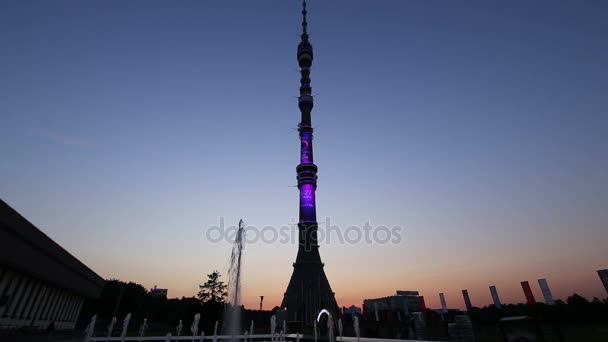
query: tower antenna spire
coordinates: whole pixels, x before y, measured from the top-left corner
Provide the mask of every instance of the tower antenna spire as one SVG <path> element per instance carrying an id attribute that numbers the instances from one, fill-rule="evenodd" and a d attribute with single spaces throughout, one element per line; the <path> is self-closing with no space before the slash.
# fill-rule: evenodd
<path id="1" fill-rule="evenodd" d="M 308 25 L 306 17 L 307 13 L 306 6 L 306 0 L 303 0 L 302 9 L 303 20 L 302 23 L 302 32 L 303 30 L 302 38 L 303 40 L 307 40 L 308 36 L 307 31 L 307 25 Z"/>

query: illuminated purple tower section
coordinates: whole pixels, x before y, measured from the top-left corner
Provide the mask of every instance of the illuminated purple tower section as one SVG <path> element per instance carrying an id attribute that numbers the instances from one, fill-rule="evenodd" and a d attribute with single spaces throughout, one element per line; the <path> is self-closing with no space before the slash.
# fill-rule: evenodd
<path id="1" fill-rule="evenodd" d="M 314 163 L 313 156 L 313 129 L 311 123 L 311 113 L 313 106 L 313 99 L 311 92 L 310 68 L 313 60 L 313 49 L 308 39 L 306 15 L 306 1 L 303 0 L 303 16 L 301 41 L 298 46 L 297 55 L 298 62 L 301 69 L 299 108 L 301 112 L 301 120 L 298 131 L 301 143 L 300 156 L 300 163 L 297 167 L 297 177 L 300 196 L 299 227 L 299 246 L 293 273 L 282 303 L 282 308 L 287 308 L 289 321 L 299 321 L 305 325 L 312 324 L 320 310 L 325 309 L 331 312 L 334 317 L 338 310 L 338 306 L 328 280 L 323 269 L 324 265 L 321 260 L 317 240 L 317 226 L 315 192 L 317 185 L 317 167 Z"/>

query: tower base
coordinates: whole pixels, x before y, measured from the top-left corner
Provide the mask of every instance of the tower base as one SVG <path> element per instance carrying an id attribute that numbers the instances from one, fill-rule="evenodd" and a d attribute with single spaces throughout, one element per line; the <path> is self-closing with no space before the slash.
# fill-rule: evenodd
<path id="1" fill-rule="evenodd" d="M 331 288 L 323 268 L 324 266 L 322 262 L 300 263 L 297 262 L 293 264 L 294 268 L 287 290 L 285 293 L 281 306 L 287 309 L 289 321 L 300 321 L 305 326 L 312 325 L 320 311 L 325 309 L 336 319 L 339 308 L 335 299 L 335 295 Z"/>

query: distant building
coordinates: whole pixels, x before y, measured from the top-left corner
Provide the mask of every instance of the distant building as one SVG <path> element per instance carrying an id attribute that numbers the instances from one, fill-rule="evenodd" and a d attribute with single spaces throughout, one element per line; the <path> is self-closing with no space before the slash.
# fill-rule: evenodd
<path id="1" fill-rule="evenodd" d="M 414 313 L 423 311 L 423 305 L 418 291 L 397 291 L 396 295 L 374 299 L 365 299 L 363 305 L 364 316 L 368 319 L 375 320 L 402 320 Z"/>
<path id="2" fill-rule="evenodd" d="M 358 316 L 362 315 L 362 309 L 353 305 L 349 307 L 343 307 L 342 311 L 342 315 L 345 317 L 349 317 L 353 319 L 354 319 L 355 316 L 360 315 Z"/>
<path id="3" fill-rule="evenodd" d="M 44 329 L 53 321 L 56 329 L 73 329 L 80 312 L 81 306 L 86 298 L 95 298 L 99 296 L 104 285 L 105 281 L 98 275 L 43 233 L 2 200 L 0 200 L 0 329 L 11 329 L 23 327 L 30 327 Z"/>
<path id="4" fill-rule="evenodd" d="M 154 297 L 167 298 L 168 290 L 169 289 L 161 289 L 156 287 L 156 284 L 148 293 L 149 296 Z"/>

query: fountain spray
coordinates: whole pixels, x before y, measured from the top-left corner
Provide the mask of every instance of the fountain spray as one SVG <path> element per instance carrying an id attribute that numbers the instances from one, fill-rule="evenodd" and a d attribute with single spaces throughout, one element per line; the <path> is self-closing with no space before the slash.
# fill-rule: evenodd
<path id="1" fill-rule="evenodd" d="M 327 320 L 328 332 L 329 342 L 334 342 L 334 325 L 333 318 L 330 313 L 329 315 L 328 313 L 328 322 Z"/>
<path id="2" fill-rule="evenodd" d="M 194 318 L 190 329 L 193 337 L 193 342 L 194 342 L 194 337 L 198 335 L 198 328 L 200 317 L 200 313 L 196 313 L 194 316 Z"/>
<path id="3" fill-rule="evenodd" d="M 110 339 L 112 334 L 113 329 L 116 322 L 116 317 L 113 317 L 109 326 L 108 327 L 108 334 L 107 338 Z"/>
<path id="4" fill-rule="evenodd" d="M 88 342 L 89 340 L 92 336 L 94 332 L 96 320 L 97 316 L 95 314 L 91 319 L 91 320 L 87 327 L 86 326 L 85 334 L 85 338 L 84 342 Z"/>
<path id="5" fill-rule="evenodd" d="M 123 322 L 123 326 L 121 334 L 121 341 L 124 342 L 124 339 L 127 333 L 127 331 L 131 316 L 131 313 L 128 313 L 124 319 Z"/>
<path id="6" fill-rule="evenodd" d="M 240 332 L 240 305 L 241 297 L 240 299 L 241 279 L 241 264 L 245 227 L 242 218 L 239 222 L 239 227 L 236 234 L 235 240 L 233 244 L 230 261 L 228 290 L 230 298 L 232 301 L 232 306 L 228 311 L 229 317 L 226 317 L 229 324 L 229 333 L 234 341 L 234 336 Z"/>
<path id="7" fill-rule="evenodd" d="M 282 336 L 282 340 L 285 341 L 285 334 L 287 334 L 286 321 L 287 320 L 283 320 L 283 325 Z"/>
<path id="8" fill-rule="evenodd" d="M 277 316 L 273 315 L 270 320 L 270 327 L 271 341 L 273 341 L 275 340 L 276 322 L 276 317 Z"/>
<path id="9" fill-rule="evenodd" d="M 145 334 L 145 330 L 146 330 L 148 325 L 147 324 L 147 318 L 144 318 L 143 322 L 139 330 L 140 338 L 140 342 L 142 342 L 141 341 Z"/>
<path id="10" fill-rule="evenodd" d="M 177 337 L 181 336 L 181 333 L 183 326 L 182 320 L 179 320 L 179 323 L 176 328 Z"/>
<path id="11" fill-rule="evenodd" d="M 354 321 L 354 328 L 357 339 L 357 342 L 360 342 L 360 334 L 359 317 L 357 316 L 355 316 Z"/>

